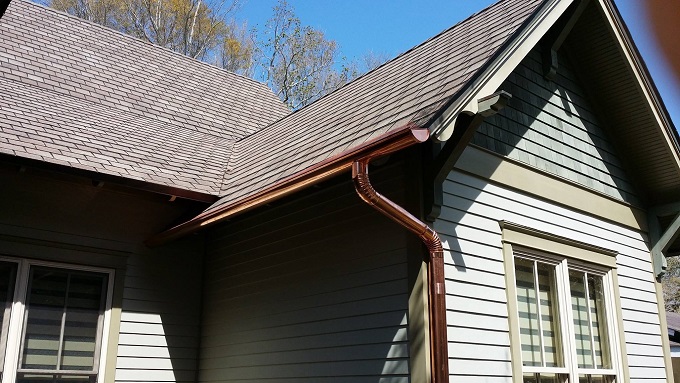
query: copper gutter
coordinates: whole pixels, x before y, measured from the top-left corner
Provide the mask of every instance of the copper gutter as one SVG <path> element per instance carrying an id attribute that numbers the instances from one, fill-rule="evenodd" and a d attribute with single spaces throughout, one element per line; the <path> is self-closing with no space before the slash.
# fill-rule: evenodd
<path id="1" fill-rule="evenodd" d="M 417 235 L 428 249 L 428 256 L 425 260 L 428 265 L 427 275 L 429 318 L 431 383 L 442 383 L 449 382 L 447 337 L 446 332 L 447 328 L 446 321 L 443 246 L 437 233 L 431 228 L 401 207 L 383 196 L 372 187 L 368 174 L 369 163 L 372 159 L 385 154 L 385 150 L 381 149 L 352 163 L 352 176 L 356 191 L 363 200 L 381 213 Z M 403 146 L 425 141 L 427 137 L 420 139 L 414 130 L 414 137 L 405 137 Z"/>
<path id="2" fill-rule="evenodd" d="M 406 125 L 374 140 L 369 141 L 350 150 L 316 164 L 311 167 L 284 179 L 259 192 L 244 199 L 222 205 L 205 212 L 189 221 L 174 227 L 147 240 L 146 245 L 156 246 L 227 218 L 292 193 L 302 188 L 319 182 L 351 168 L 356 191 L 362 199 L 380 212 L 419 236 L 428 249 L 428 256 L 425 260 L 428 265 L 428 302 L 430 323 L 429 327 L 432 383 L 443 383 L 448 381 L 448 352 L 447 348 L 443 248 L 437 233 L 398 205 L 376 192 L 371 185 L 368 175 L 368 165 L 372 159 L 398 151 L 414 144 L 425 142 L 430 136 L 428 130 L 414 125 Z"/>
<path id="3" fill-rule="evenodd" d="M 350 169 L 354 160 L 361 158 L 378 151 L 383 154 L 390 153 L 417 142 L 423 142 L 429 138 L 428 130 L 409 124 L 393 130 L 391 132 L 320 162 L 302 171 L 285 178 L 264 189 L 245 198 L 213 207 L 190 220 L 154 236 L 144 241 L 147 246 L 158 246 L 172 240 L 191 233 L 240 213 L 247 211 L 293 193 L 304 188 L 330 178 L 335 175 Z"/>

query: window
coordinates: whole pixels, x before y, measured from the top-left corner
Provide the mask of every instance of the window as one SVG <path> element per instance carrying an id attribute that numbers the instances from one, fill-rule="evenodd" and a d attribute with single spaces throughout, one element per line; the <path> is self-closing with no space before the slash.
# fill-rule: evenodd
<path id="1" fill-rule="evenodd" d="M 2 383 L 35 383 L 39 382 L 62 383 L 97 382 L 103 369 L 102 362 L 105 339 L 104 334 L 109 322 L 111 271 L 85 268 L 67 268 L 62 265 L 21 260 L 1 259 L 0 264 L 0 301 L 4 309 L 0 317 L 1 338 L 0 349 L 0 376 Z"/>
<path id="2" fill-rule="evenodd" d="M 618 331 L 619 326 L 615 301 L 615 253 L 537 231 L 504 223 L 504 249 L 508 279 L 508 294 L 513 356 L 513 374 L 516 382 L 533 383 L 608 383 L 621 382 L 622 367 Z"/>

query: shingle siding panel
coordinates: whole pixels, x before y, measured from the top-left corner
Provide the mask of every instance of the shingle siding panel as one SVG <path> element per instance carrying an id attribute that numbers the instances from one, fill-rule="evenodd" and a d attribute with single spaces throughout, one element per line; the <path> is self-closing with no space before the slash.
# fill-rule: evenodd
<path id="1" fill-rule="evenodd" d="M 473 140 L 475 144 L 503 155 L 573 181 L 613 197 L 632 203 L 639 203 L 636 191 L 625 172 L 623 166 L 593 109 L 566 59 L 560 55 L 559 75 L 552 82 L 543 78 L 539 48 L 535 48 L 522 62 L 500 87 L 514 95 L 507 107 L 497 115 L 488 119 L 480 128 Z"/>

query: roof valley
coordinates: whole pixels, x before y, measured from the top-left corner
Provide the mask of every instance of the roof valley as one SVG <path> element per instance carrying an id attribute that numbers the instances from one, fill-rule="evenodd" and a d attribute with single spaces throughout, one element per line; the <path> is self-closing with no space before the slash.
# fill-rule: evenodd
<path id="1" fill-rule="evenodd" d="M 264 127 L 288 113 L 287 107 L 263 84 L 84 20 L 25 1 L 16 0 L 11 2 L 0 24 L 0 62 L 0 116 L 1 152 L 8 155 L 35 159 L 76 168 L 219 196 L 229 157 L 235 141 Z"/>

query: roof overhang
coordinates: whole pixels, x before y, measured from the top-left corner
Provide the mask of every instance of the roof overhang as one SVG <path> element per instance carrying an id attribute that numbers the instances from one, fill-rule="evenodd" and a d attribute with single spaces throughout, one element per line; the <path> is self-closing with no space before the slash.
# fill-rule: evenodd
<path id="1" fill-rule="evenodd" d="M 215 203 L 219 198 L 218 196 L 151 182 L 97 172 L 66 165 L 52 163 L 44 161 L 0 153 L 0 161 L 21 168 L 38 169 L 63 176 L 70 176 L 79 177 L 91 180 L 93 185 L 97 186 L 108 185 L 116 185 L 119 187 L 163 195 L 167 196 L 169 200 L 174 201 L 176 198 L 208 204 Z"/>
<path id="2" fill-rule="evenodd" d="M 411 124 L 393 130 L 389 133 L 316 164 L 243 199 L 215 205 L 205 212 L 191 220 L 157 235 L 147 241 L 148 245 L 157 245 L 206 227 L 233 216 L 258 207 L 349 170 L 353 161 L 402 139 L 404 135 L 420 134 L 424 132 L 437 141 L 445 141 L 451 138 L 456 120 L 461 113 L 476 115 L 479 111 L 478 100 L 495 92 L 517 66 L 551 29 L 576 1 L 574 0 L 547 0 L 541 6 L 503 47 L 475 75 L 460 92 L 452 97 L 450 102 L 427 125 L 427 130 Z M 609 24 L 624 52 L 627 63 L 635 74 L 635 78 L 644 94 L 646 103 L 652 108 L 656 121 L 655 132 L 665 138 L 665 149 L 672 151 L 673 169 L 680 175 L 680 150 L 678 150 L 677 135 L 674 131 L 656 91 L 613 5 L 607 0 L 589 1 L 606 13 Z"/>
<path id="3" fill-rule="evenodd" d="M 600 87 L 605 96 L 598 100 L 610 123 L 611 138 L 616 142 L 637 182 L 646 192 L 649 206 L 680 202 L 680 139 L 645 65 L 614 3 L 608 0 L 598 0 L 592 2 L 599 7 L 600 15 L 605 21 L 610 36 L 617 42 L 618 57 L 603 59 L 583 54 L 594 51 L 594 47 L 589 46 L 590 41 L 582 41 L 587 36 L 592 36 L 591 30 L 584 30 L 576 43 L 572 44 L 572 48 L 588 50 L 588 52 L 577 51 L 574 60 L 583 60 L 583 65 L 589 68 L 585 81 L 598 91 Z M 625 78 L 618 81 L 605 81 L 610 74 L 620 76 L 623 72 Z"/>
<path id="4" fill-rule="evenodd" d="M 605 54 L 594 48 L 582 48 L 605 63 L 600 71 L 606 72 L 609 65 L 616 59 L 619 67 L 609 70 L 615 75 L 627 77 L 618 81 L 609 81 L 610 90 L 602 86 L 598 93 L 615 93 L 625 79 L 636 92 L 627 94 L 629 101 L 613 100 L 605 94 L 598 101 L 608 115 L 612 135 L 624 157 L 635 158 L 627 163 L 637 181 L 649 196 L 649 205 L 678 202 L 680 193 L 680 139 L 658 93 L 621 17 L 611 0 L 594 0 L 587 3 L 591 10 L 596 9 L 603 17 L 602 27 L 606 28 L 613 39 L 620 57 L 603 59 Z M 496 91 L 515 68 L 554 26 L 558 27 L 560 17 L 570 15 L 569 7 L 578 7 L 577 0 L 548 0 L 502 49 L 480 71 L 428 126 L 435 141 L 448 141 L 452 136 L 457 118 L 462 114 L 478 114 L 477 100 Z M 586 33 L 578 39 L 583 47 L 591 43 Z M 625 113 L 638 113 L 636 121 L 629 117 L 616 119 Z M 584 64 L 592 73 L 595 69 L 595 61 Z M 598 72 L 594 79 L 605 77 Z M 580 60 L 584 54 L 578 53 L 576 58 Z M 644 118 L 645 124 L 637 123 Z M 644 117 L 639 116 L 644 111 Z"/>
<path id="5" fill-rule="evenodd" d="M 400 150 L 417 143 L 426 141 L 430 135 L 429 131 L 418 126 L 409 124 L 345 152 L 340 153 L 328 159 L 280 181 L 244 199 L 220 205 L 215 205 L 208 210 L 188 221 L 159 234 L 146 241 L 148 246 L 157 246 L 179 237 L 217 223 L 235 215 L 245 212 L 291 194 L 295 192 L 328 179 L 337 175 L 351 170 L 352 164 L 355 160 L 377 153 L 384 155 Z"/>

